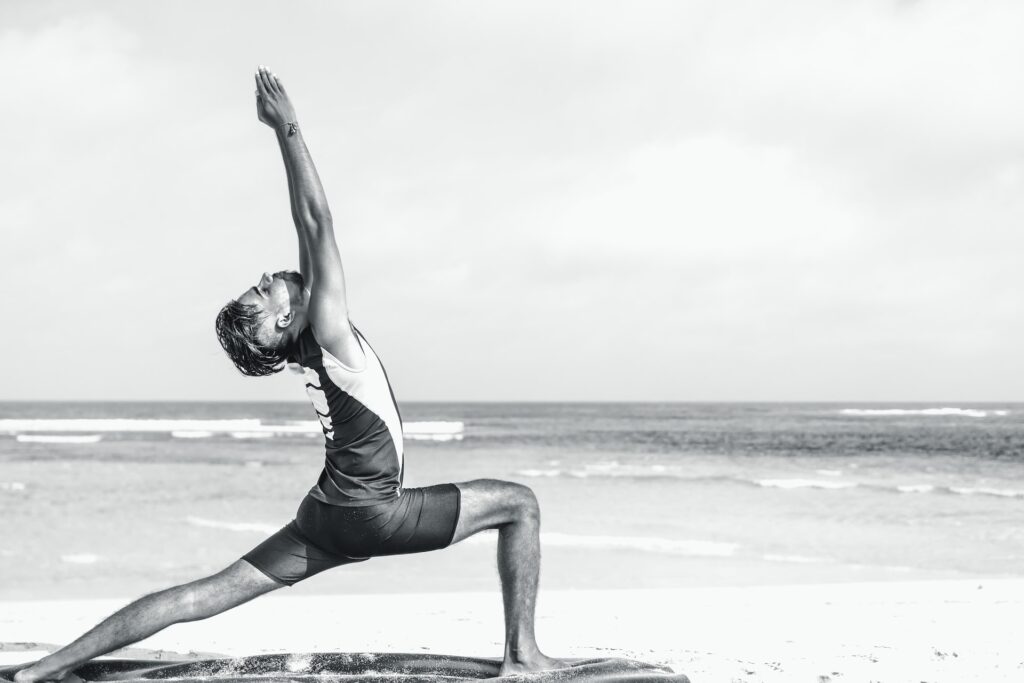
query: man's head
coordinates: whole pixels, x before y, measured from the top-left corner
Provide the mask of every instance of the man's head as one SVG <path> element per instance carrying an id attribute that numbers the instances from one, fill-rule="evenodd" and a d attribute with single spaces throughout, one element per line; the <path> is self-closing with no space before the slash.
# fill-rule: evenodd
<path id="1" fill-rule="evenodd" d="M 271 275 L 265 272 L 259 282 L 223 307 L 216 318 L 216 329 L 219 341 L 236 367 L 245 375 L 260 376 L 272 374 L 282 369 L 300 333 L 307 323 L 308 300 L 301 274 L 294 271 L 280 271 Z"/>

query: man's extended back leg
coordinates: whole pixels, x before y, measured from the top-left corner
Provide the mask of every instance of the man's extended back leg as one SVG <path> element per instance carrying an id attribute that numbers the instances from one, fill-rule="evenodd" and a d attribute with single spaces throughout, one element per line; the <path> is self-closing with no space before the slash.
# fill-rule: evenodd
<path id="1" fill-rule="evenodd" d="M 506 632 L 504 659 L 501 674 L 557 668 L 565 664 L 541 654 L 535 638 L 534 627 L 535 609 L 539 575 L 540 549 L 539 537 L 540 511 L 536 497 L 530 488 L 516 483 L 493 480 L 476 480 L 457 484 L 461 493 L 461 509 L 453 540 L 453 544 L 483 530 L 498 529 L 498 565 L 502 586 Z"/>
<path id="2" fill-rule="evenodd" d="M 238 560 L 221 572 L 202 579 L 144 596 L 113 614 L 74 642 L 21 671 L 15 676 L 18 683 L 43 680 L 58 680 L 81 664 L 93 658 L 144 639 L 175 623 L 200 620 L 213 616 L 282 586 L 244 560 Z"/>

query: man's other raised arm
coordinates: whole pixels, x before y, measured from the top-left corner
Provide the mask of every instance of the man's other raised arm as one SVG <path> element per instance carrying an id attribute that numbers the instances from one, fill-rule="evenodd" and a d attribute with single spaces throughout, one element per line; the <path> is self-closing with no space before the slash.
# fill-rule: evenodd
<path id="1" fill-rule="evenodd" d="M 298 235 L 300 252 L 300 270 L 310 292 L 308 319 L 320 344 L 347 365 L 362 367 L 363 359 L 361 348 L 355 339 L 349 322 L 343 268 L 334 232 L 332 217 L 323 188 L 310 154 L 298 127 L 294 109 L 279 79 L 262 66 L 256 74 L 257 94 L 257 109 L 260 120 L 275 130 L 285 165 L 288 182 L 292 215 Z"/>

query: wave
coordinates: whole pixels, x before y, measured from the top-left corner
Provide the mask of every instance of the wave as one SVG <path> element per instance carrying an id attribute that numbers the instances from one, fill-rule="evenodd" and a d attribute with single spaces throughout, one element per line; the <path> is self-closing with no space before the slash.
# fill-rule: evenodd
<path id="1" fill-rule="evenodd" d="M 1024 490 L 1008 489 L 1000 489 L 981 487 L 976 488 L 972 487 L 949 487 L 948 490 L 953 493 L 965 495 L 984 495 L 1011 498 L 1020 498 L 1024 497 Z"/>
<path id="2" fill-rule="evenodd" d="M 909 485 L 899 485 L 895 487 L 898 492 L 905 493 L 930 493 L 936 491 L 936 486 L 929 484 L 911 484 Z"/>
<path id="3" fill-rule="evenodd" d="M 403 434 L 404 438 L 408 440 L 421 441 L 460 441 L 464 438 L 464 434 L 426 434 L 414 433 L 412 434 Z"/>
<path id="4" fill-rule="evenodd" d="M 577 479 L 600 478 L 625 478 L 643 480 L 676 480 L 696 481 L 713 480 L 730 480 L 732 477 L 693 477 L 671 472 L 658 472 L 642 469 L 630 472 L 603 472 L 586 469 L 571 469 L 567 470 L 555 469 L 524 469 L 513 472 L 519 476 L 535 478 L 549 478 L 560 477 Z"/>
<path id="5" fill-rule="evenodd" d="M 796 489 L 805 488 L 834 489 L 845 489 L 859 486 L 856 482 L 839 480 L 843 473 L 838 470 L 816 470 L 821 475 L 830 479 L 782 478 L 752 479 L 723 474 L 692 475 L 684 467 L 655 464 L 651 465 L 629 465 L 613 462 L 588 464 L 582 468 L 569 469 L 555 468 L 532 468 L 517 470 L 515 474 L 522 477 L 539 478 L 554 478 L 558 477 L 578 479 L 601 478 L 619 479 L 623 478 L 650 481 L 673 481 L 691 483 L 726 483 L 757 486 L 764 488 Z"/>
<path id="6" fill-rule="evenodd" d="M 0 419 L 0 432 L 12 433 L 33 432 L 163 432 L 207 430 L 213 432 L 227 432 L 261 428 L 261 421 L 257 419 L 226 419 L 222 420 L 190 419 L 77 418 L 67 419 Z"/>
<path id="7" fill-rule="evenodd" d="M 281 524 L 275 525 L 246 522 L 225 522 L 190 516 L 185 521 L 194 526 L 222 529 L 237 532 L 255 532 L 267 535 L 273 534 L 281 528 Z"/>
<path id="8" fill-rule="evenodd" d="M 723 557 L 733 555 L 739 546 L 733 543 L 693 540 L 680 540 L 651 537 L 578 536 L 569 534 L 551 533 L 541 533 L 541 542 L 549 546 L 606 549 L 628 549 L 667 554 L 673 554 L 693 556 L 708 556 Z"/>
<path id="9" fill-rule="evenodd" d="M 94 434 L 113 433 L 167 433 L 173 438 L 208 438 L 214 435 L 230 435 L 236 438 L 257 438 L 274 436 L 303 435 L 315 436 L 324 434 L 321 424 L 318 420 L 285 421 L 265 424 L 259 419 L 252 418 L 232 419 L 191 419 L 77 418 L 73 419 L 0 419 L 0 433 L 16 434 L 19 438 L 41 432 L 48 433 L 86 432 Z M 404 437 L 414 440 L 450 441 L 463 439 L 465 427 L 463 421 L 422 421 L 404 423 L 403 428 Z M 38 439 L 24 439 L 30 441 Z"/>
<path id="10" fill-rule="evenodd" d="M 556 547 L 604 550 L 620 549 L 671 555 L 705 557 L 728 557 L 735 554 L 740 545 L 734 543 L 687 539 L 670 539 L 655 537 L 629 537 L 580 535 L 552 532 L 541 532 L 540 537 L 542 547 Z M 496 536 L 495 532 L 484 532 L 470 537 L 463 542 L 473 544 L 493 543 Z"/>
<path id="11" fill-rule="evenodd" d="M 780 480 L 763 480 L 755 482 L 758 486 L 775 487 L 789 489 L 809 488 L 830 489 L 859 488 L 891 493 L 912 494 L 936 494 L 979 495 L 1006 498 L 1024 498 L 1024 490 L 1016 489 L 1005 489 L 986 487 L 968 487 L 921 483 L 890 485 L 856 482 L 845 482 L 793 479 L 782 479 Z"/>
<path id="12" fill-rule="evenodd" d="M 235 439 L 254 439 L 271 438 L 276 435 L 272 432 L 264 431 L 235 431 L 230 432 L 230 436 Z"/>
<path id="13" fill-rule="evenodd" d="M 0 491 L 26 491 L 26 484 L 22 482 L 13 481 L 15 482 L 0 482 Z"/>
<path id="14" fill-rule="evenodd" d="M 458 441 L 464 438 L 464 423 L 460 421 L 424 421 L 422 422 L 411 422 L 403 424 L 403 437 L 411 440 L 446 441 Z"/>
<path id="15" fill-rule="evenodd" d="M 832 480 L 792 479 L 763 479 L 765 480 L 754 480 L 758 486 L 770 488 L 792 489 L 807 488 L 836 489 L 843 489 L 856 487 L 858 484 L 854 482 L 843 482 Z"/>
<path id="16" fill-rule="evenodd" d="M 563 474 L 561 470 L 557 469 L 549 469 L 545 470 L 537 469 L 527 469 L 516 471 L 515 474 L 527 477 L 556 477 Z"/>
<path id="17" fill-rule="evenodd" d="M 762 559 L 772 562 L 806 564 L 815 564 L 832 563 L 836 561 L 829 558 L 810 557 L 806 556 L 793 555 L 765 554 Z"/>
<path id="18" fill-rule="evenodd" d="M 553 478 L 558 477 L 578 479 L 601 478 L 617 479 L 622 478 L 651 481 L 674 481 L 690 483 L 728 483 L 769 488 L 792 489 L 806 488 L 835 489 L 855 488 L 859 485 L 855 482 L 832 479 L 750 479 L 729 475 L 691 475 L 681 468 L 672 468 L 660 465 L 649 466 L 622 466 L 610 463 L 589 465 L 581 469 L 538 468 L 518 470 L 514 472 L 518 476 L 534 478 Z M 829 477 L 839 477 L 843 473 L 833 470 L 818 471 Z"/>
<path id="19" fill-rule="evenodd" d="M 871 417 L 876 416 L 959 416 L 981 418 L 991 415 L 1000 416 L 1005 416 L 1009 414 L 1009 410 L 986 410 L 970 408 L 943 407 L 939 408 L 908 409 L 902 408 L 873 408 L 869 409 L 855 408 L 846 408 L 839 411 L 842 415 Z"/>
<path id="20" fill-rule="evenodd" d="M 41 435 L 31 434 L 19 434 L 15 437 L 18 442 L 27 443 L 69 444 L 81 444 L 98 443 L 102 438 L 101 434 L 81 435 L 53 435 L 45 434 Z"/>
<path id="21" fill-rule="evenodd" d="M 974 496 L 978 495 L 1005 498 L 1024 498 L 1024 490 L 1014 489 L 1004 489 L 988 487 L 969 487 L 926 484 L 912 484 L 908 485 L 901 485 L 891 488 L 901 493 L 914 493 L 921 494 L 930 493 L 963 495 Z M 891 487 L 876 487 L 886 489 Z"/>
<path id="22" fill-rule="evenodd" d="M 60 558 L 62 562 L 73 564 L 95 564 L 101 559 L 98 555 L 90 553 L 84 553 L 80 554 L 72 554 L 62 555 Z"/>
<path id="23" fill-rule="evenodd" d="M 630 466 L 613 463 L 597 463 L 580 469 L 538 468 L 522 469 L 514 472 L 518 477 L 541 478 L 593 479 L 618 479 L 625 478 L 637 481 L 672 481 L 691 484 L 727 484 L 794 491 L 808 489 L 823 491 L 836 490 L 861 489 L 900 494 L 931 494 L 978 495 L 1005 498 L 1024 498 L 1024 489 L 957 486 L 925 483 L 883 484 L 839 479 L 843 474 L 837 470 L 815 470 L 819 474 L 830 479 L 799 478 L 781 478 L 751 479 L 727 475 L 690 475 L 681 468 L 668 468 L 664 466 Z"/>
<path id="24" fill-rule="evenodd" d="M 541 468 L 529 468 L 516 471 L 518 475 L 526 477 L 564 477 L 580 479 L 591 478 L 616 478 L 688 480 L 715 479 L 729 479 L 729 477 L 694 477 L 686 473 L 683 468 L 657 464 L 649 465 L 624 465 L 617 462 L 589 463 L 581 468 L 562 469 L 557 467 Z M 557 464 L 559 461 L 549 461 L 549 464 Z"/>

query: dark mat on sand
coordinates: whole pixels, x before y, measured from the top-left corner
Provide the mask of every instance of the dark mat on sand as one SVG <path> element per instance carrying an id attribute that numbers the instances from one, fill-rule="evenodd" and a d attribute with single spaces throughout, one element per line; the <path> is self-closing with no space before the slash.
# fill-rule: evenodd
<path id="1" fill-rule="evenodd" d="M 331 680 L 382 683 L 434 683 L 477 680 L 498 677 L 499 660 L 426 654 L 320 653 L 262 655 L 231 659 L 215 659 L 184 661 L 117 659 L 92 661 L 75 670 L 75 674 L 85 681 L 151 681 L 165 679 L 218 683 L 247 683 L 277 681 L 320 683 Z M 568 668 L 495 680 L 548 682 L 559 681 L 595 681 L 613 683 L 688 683 L 687 676 L 673 673 L 669 668 L 626 659 L 570 659 Z M 11 680 L 16 667 L 0 668 L 0 678 Z"/>

